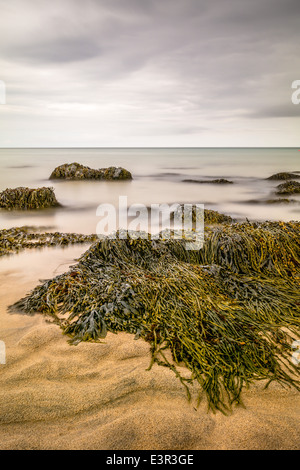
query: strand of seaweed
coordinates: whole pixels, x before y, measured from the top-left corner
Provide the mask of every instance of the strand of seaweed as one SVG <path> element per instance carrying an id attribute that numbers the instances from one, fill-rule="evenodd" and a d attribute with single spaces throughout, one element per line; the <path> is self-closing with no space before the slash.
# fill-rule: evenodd
<path id="1" fill-rule="evenodd" d="M 291 361 L 291 342 L 299 338 L 300 326 L 299 306 L 300 226 L 299 222 L 281 223 L 248 223 L 225 225 L 208 232 L 203 248 L 198 251 L 186 251 L 184 240 L 124 239 L 104 239 L 93 244 L 67 273 L 46 281 L 34 289 L 31 293 L 11 307 L 32 314 L 39 312 L 51 317 L 70 338 L 70 343 L 75 345 L 82 341 L 100 341 L 110 332 L 124 331 L 150 342 L 151 358 L 150 368 L 155 364 L 170 368 L 185 387 L 189 398 L 194 383 L 200 384 L 199 401 L 206 395 L 209 409 L 228 412 L 234 403 L 241 403 L 242 389 L 257 380 L 265 380 L 267 386 L 273 381 L 300 389 L 298 368 Z M 182 364 L 190 373 L 188 378 L 180 372 Z M 172 352 L 172 360 L 168 359 L 166 349 Z"/>

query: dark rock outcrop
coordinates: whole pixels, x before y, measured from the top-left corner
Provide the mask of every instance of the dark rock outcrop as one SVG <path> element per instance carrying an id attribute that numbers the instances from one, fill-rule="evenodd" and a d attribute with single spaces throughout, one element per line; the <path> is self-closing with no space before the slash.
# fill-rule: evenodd
<path id="1" fill-rule="evenodd" d="M 300 183 L 295 181 L 288 181 L 288 182 L 281 184 L 277 187 L 277 189 L 276 194 L 280 195 L 289 194 L 295 194 L 300 193 Z"/>
<path id="2" fill-rule="evenodd" d="M 0 193 L 0 208 L 8 210 L 30 210 L 43 209 L 60 206 L 56 198 L 53 188 L 46 187 L 35 189 L 24 187 L 19 187 L 14 189 L 7 189 Z"/>
<path id="3" fill-rule="evenodd" d="M 51 174 L 50 179 L 80 180 L 88 179 L 97 180 L 111 181 L 120 180 L 131 180 L 132 176 L 130 172 L 124 168 L 118 167 L 113 167 L 98 169 L 92 169 L 88 167 L 75 162 L 70 164 L 64 164 L 56 168 Z"/>
<path id="4" fill-rule="evenodd" d="M 214 224 L 220 224 L 225 223 L 229 224 L 235 222 L 233 218 L 231 216 L 223 214 L 213 210 L 204 209 L 204 220 L 205 224 L 209 225 Z M 174 220 L 175 217 L 179 215 L 180 217 L 184 218 L 184 204 L 179 204 L 177 211 L 173 212 L 170 216 L 171 220 Z M 192 222 L 196 222 L 197 214 L 196 205 L 192 205 L 191 209 L 192 221 Z"/>
<path id="5" fill-rule="evenodd" d="M 283 198 L 274 199 L 276 198 L 270 198 L 272 199 L 260 199 L 262 200 L 257 199 L 253 199 L 246 201 L 246 203 L 251 204 L 260 204 L 264 205 L 266 204 L 270 205 L 275 204 L 292 204 L 297 203 L 297 201 L 293 199 Z M 243 203 L 245 203 L 244 200 Z"/>
<path id="6" fill-rule="evenodd" d="M 299 175 L 297 174 L 286 172 L 282 172 L 273 175 L 266 179 L 269 180 L 280 181 L 287 180 L 291 180 L 296 178 L 300 178 L 300 173 Z"/>
<path id="7" fill-rule="evenodd" d="M 233 182 L 222 178 L 221 179 L 209 180 L 204 180 L 186 179 L 182 181 L 184 182 L 190 183 L 205 184 L 233 184 Z"/>

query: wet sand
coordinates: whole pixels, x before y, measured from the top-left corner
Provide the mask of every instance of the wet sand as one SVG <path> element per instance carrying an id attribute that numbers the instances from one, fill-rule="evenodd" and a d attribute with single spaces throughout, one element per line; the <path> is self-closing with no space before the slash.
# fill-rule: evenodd
<path id="1" fill-rule="evenodd" d="M 262 383 L 255 384 L 243 394 L 244 406 L 235 407 L 229 416 L 208 412 L 204 401 L 196 411 L 194 401 L 188 404 L 184 389 L 171 371 L 156 365 L 150 371 L 146 371 L 150 363 L 149 345 L 142 340 L 134 341 L 133 336 L 123 333 L 116 335 L 110 333 L 102 344 L 82 343 L 75 347 L 70 346 L 58 327 L 48 322 L 41 316 L 9 315 L 6 310 L 8 306 L 22 297 L 42 279 L 52 277 L 66 270 L 74 258 L 84 251 L 83 246 L 64 249 L 46 249 L 0 259 L 0 339 L 6 343 L 6 365 L 0 365 L 0 449 L 66 449 L 141 450 L 252 449 L 273 450 L 288 449 L 295 450 L 300 448 L 300 395 L 297 391 L 274 384 L 264 391 Z"/>

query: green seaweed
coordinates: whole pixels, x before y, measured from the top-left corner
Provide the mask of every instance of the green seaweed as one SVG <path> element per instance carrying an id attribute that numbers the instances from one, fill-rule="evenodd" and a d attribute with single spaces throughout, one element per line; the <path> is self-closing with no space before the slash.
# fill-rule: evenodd
<path id="1" fill-rule="evenodd" d="M 299 284 L 300 278 L 300 224 L 296 222 L 284 223 L 280 222 L 248 223 L 224 224 L 206 232 L 204 247 L 197 251 L 186 251 L 185 240 L 151 240 L 150 234 L 146 239 L 115 239 L 105 238 L 94 243 L 68 272 L 42 283 L 24 298 L 11 307 L 10 311 L 22 311 L 32 315 L 38 312 L 49 317 L 60 326 L 72 345 L 82 341 L 100 341 L 109 332 L 125 331 L 149 342 L 151 355 L 150 368 L 155 364 L 170 368 L 185 387 L 189 396 L 194 383 L 200 385 L 199 401 L 205 395 L 209 408 L 227 413 L 234 403 L 241 403 L 242 389 L 257 380 L 265 380 L 267 385 L 273 381 L 300 389 L 297 368 L 291 361 L 291 343 L 299 338 L 300 328 L 299 306 L 300 302 Z M 180 373 L 178 365 L 184 365 L 190 374 L 188 378 Z M 166 350 L 171 350 L 172 360 L 167 357 Z"/>

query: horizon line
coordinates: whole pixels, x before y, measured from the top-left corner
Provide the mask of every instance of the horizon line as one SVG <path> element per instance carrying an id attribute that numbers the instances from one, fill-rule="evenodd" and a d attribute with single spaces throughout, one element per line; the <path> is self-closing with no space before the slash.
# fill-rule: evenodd
<path id="1" fill-rule="evenodd" d="M 154 147 L 133 147 L 129 146 L 115 147 L 73 147 L 63 146 L 61 147 L 0 147 L 0 150 L 15 150 L 19 149 L 24 150 L 28 149 L 29 150 L 35 150 L 35 149 L 39 150 L 62 149 L 93 149 L 98 150 L 103 149 L 107 150 L 112 149 L 297 149 L 299 146 L 248 146 L 244 147 L 236 146 L 230 147 L 232 146 L 223 146 L 225 147 L 220 146 L 216 147 L 212 146 L 197 147 L 191 146 L 183 147 L 177 146 L 179 147 L 169 147 L 165 146 L 161 147 L 162 146 Z"/>

